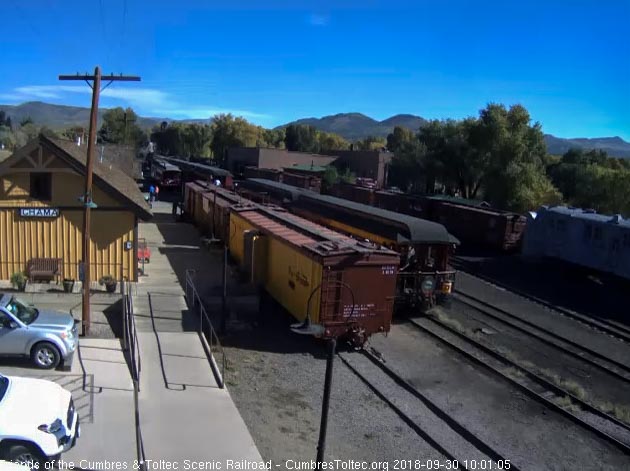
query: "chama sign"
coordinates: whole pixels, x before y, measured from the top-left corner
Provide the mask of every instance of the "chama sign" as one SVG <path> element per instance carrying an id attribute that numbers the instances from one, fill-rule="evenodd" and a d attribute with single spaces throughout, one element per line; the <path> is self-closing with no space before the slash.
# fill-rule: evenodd
<path id="1" fill-rule="evenodd" d="M 59 215 L 59 208 L 19 208 L 19 216 L 26 218 L 57 218 Z"/>

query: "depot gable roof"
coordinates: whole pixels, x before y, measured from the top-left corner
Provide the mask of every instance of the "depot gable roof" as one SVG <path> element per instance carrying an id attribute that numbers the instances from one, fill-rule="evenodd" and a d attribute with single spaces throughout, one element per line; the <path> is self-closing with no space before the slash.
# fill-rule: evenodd
<path id="1" fill-rule="evenodd" d="M 95 160 L 93 168 L 93 174 L 94 184 L 121 202 L 142 219 L 147 220 L 153 216 L 149 207 L 135 180 L 117 168 L 104 165 Z M 8 169 L 20 166 L 20 160 L 24 159 L 31 151 L 39 146 L 44 146 L 50 149 L 56 156 L 64 161 L 78 173 L 84 175 L 87 167 L 87 146 L 79 146 L 73 141 L 52 138 L 41 134 L 21 148 L 15 151 L 12 156 L 2 163 L 2 167 Z"/>

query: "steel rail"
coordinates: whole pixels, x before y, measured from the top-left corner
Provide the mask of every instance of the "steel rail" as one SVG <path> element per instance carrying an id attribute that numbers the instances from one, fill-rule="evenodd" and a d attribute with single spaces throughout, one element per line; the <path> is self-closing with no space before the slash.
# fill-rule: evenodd
<path id="1" fill-rule="evenodd" d="M 503 309 L 494 306 L 473 296 L 456 291 L 453 295 L 453 299 L 466 305 L 486 316 L 494 319 L 517 330 L 537 339 L 546 344 L 599 369 L 625 382 L 630 383 L 630 378 L 621 373 L 590 358 L 583 356 L 578 353 L 525 328 L 488 311 L 487 309 L 491 309 L 496 311 L 502 315 L 533 328 L 538 330 L 544 334 L 568 345 L 601 361 L 607 362 L 615 367 L 627 373 L 630 373 L 630 367 L 591 349 L 552 332 L 534 323 L 521 318 Z M 471 299 L 472 302 L 461 298 L 462 296 Z M 474 303 L 482 305 L 483 307 L 476 306 Z"/>
<path id="2" fill-rule="evenodd" d="M 454 259 L 459 265 L 458 269 L 467 275 L 484 281 L 506 290 L 527 300 L 541 305 L 553 312 L 572 319 L 578 322 L 585 324 L 593 329 L 614 337 L 623 342 L 630 343 L 630 328 L 613 322 L 594 318 L 594 317 L 576 312 L 560 307 L 535 296 L 486 276 L 479 274 L 474 274 L 466 270 L 465 266 L 462 267 L 466 262 L 455 256 Z"/>
<path id="3" fill-rule="evenodd" d="M 368 358 L 374 365 L 380 369 L 401 388 L 411 394 L 443 421 L 456 433 L 461 436 L 483 453 L 495 461 L 508 461 L 498 453 L 422 394 L 398 374 L 373 355 L 365 350 L 361 350 L 362 354 Z M 417 425 L 416 421 L 410 417 L 397 406 L 381 391 L 352 365 L 342 354 L 338 353 L 340 359 L 362 382 L 384 402 L 415 432 L 435 449 L 441 453 L 450 460 L 463 464 L 457 458 Z M 510 461 L 510 469 L 518 471 L 516 466 Z M 463 465 L 463 469 L 468 469 Z"/>
<path id="4" fill-rule="evenodd" d="M 456 345 L 430 329 L 410 319 L 409 323 L 419 330 L 442 343 L 463 356 L 472 363 L 480 366 L 519 389 L 531 398 L 540 402 L 552 410 L 566 417 L 573 422 L 614 446 L 625 454 L 630 456 L 630 446 L 580 418 L 567 410 L 541 395 L 527 386 L 522 384 L 504 373 L 498 369 L 490 365 L 471 353 Z M 441 328 L 450 332 L 451 329 L 432 319 L 430 320 Z"/>
<path id="5" fill-rule="evenodd" d="M 572 393 L 553 383 L 545 377 L 534 372 L 512 360 L 497 351 L 473 338 L 431 317 L 427 317 L 427 319 L 465 341 L 473 345 L 480 350 L 501 362 L 520 371 L 533 381 L 557 394 L 569 397 L 573 402 L 578 404 L 585 410 L 593 414 L 605 419 L 630 432 L 630 425 L 603 411 L 576 396 Z M 418 323 L 412 319 L 408 320 L 413 326 L 418 326 Z"/>

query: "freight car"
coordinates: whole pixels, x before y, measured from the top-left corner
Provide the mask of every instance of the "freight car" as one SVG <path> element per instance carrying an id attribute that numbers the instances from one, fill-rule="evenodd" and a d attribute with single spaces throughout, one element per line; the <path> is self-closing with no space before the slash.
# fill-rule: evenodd
<path id="1" fill-rule="evenodd" d="M 185 187 L 184 200 L 185 213 L 200 230 L 205 235 L 209 235 L 220 240 L 225 240 L 225 236 L 229 227 L 229 222 L 230 208 L 234 205 L 248 203 L 250 202 L 234 192 L 204 181 L 188 182 Z"/>
<path id="2" fill-rule="evenodd" d="M 526 224 L 526 217 L 519 214 L 492 208 L 488 203 L 460 198 L 440 195 L 428 196 L 409 195 L 404 193 L 384 190 L 379 191 L 361 186 L 344 184 L 334 186 L 331 193 L 336 196 L 360 203 L 373 205 L 380 208 L 429 220 L 442 224 L 461 241 L 464 247 L 475 248 L 484 248 L 504 252 L 513 251 L 519 249 Z"/>
<path id="3" fill-rule="evenodd" d="M 321 178 L 317 176 L 313 175 L 308 175 L 296 173 L 293 173 L 288 169 L 283 172 L 282 177 L 282 182 L 289 185 L 310 190 L 320 194 L 321 188 Z"/>
<path id="4" fill-rule="evenodd" d="M 564 207 L 542 207 L 537 212 L 529 214 L 523 245 L 523 255 L 527 257 L 551 258 L 579 266 L 620 277 L 630 281 L 630 220 L 624 218 L 619 215 L 611 216 L 598 214 L 593 211 Z"/>
<path id="5" fill-rule="evenodd" d="M 347 199 L 356 202 L 369 205 L 375 205 L 375 192 L 374 188 L 367 187 L 343 183 L 335 184 L 331 189 L 330 194 L 337 197 Z"/>
<path id="6" fill-rule="evenodd" d="M 356 346 L 361 346 L 370 335 L 379 332 L 388 332 L 390 328 L 396 284 L 396 270 L 399 264 L 399 255 L 388 249 L 349 238 L 279 209 L 272 209 L 257 205 L 242 207 L 237 205 L 231 208 L 229 245 L 230 253 L 252 281 L 260 286 L 295 318 L 303 322 L 302 326 L 308 333 L 323 338 L 345 338 Z"/>
<path id="7" fill-rule="evenodd" d="M 269 203 L 289 208 L 293 202 L 297 201 L 300 195 L 304 190 L 290 185 L 279 182 L 270 182 L 274 184 L 269 184 L 270 180 L 264 179 L 247 179 L 236 183 L 236 192 L 257 203 Z"/>
<path id="8" fill-rule="evenodd" d="M 253 179 L 241 182 L 240 185 L 253 192 L 264 193 L 273 202 L 281 204 L 292 212 L 307 219 L 362 240 L 368 240 L 390 248 L 401 254 L 401 264 L 399 268 L 396 302 L 399 308 L 412 309 L 419 307 L 428 308 L 450 293 L 454 284 L 455 272 L 449 265 L 449 260 L 454 247 L 460 242 L 440 224 L 335 197 L 315 193 L 268 180 Z"/>
<path id="9" fill-rule="evenodd" d="M 468 247 L 481 247 L 503 252 L 513 251 L 519 249 L 526 224 L 526 217 L 519 214 L 491 208 L 487 203 L 443 196 L 420 197 L 419 201 L 425 215 L 429 219 L 442 224 Z"/>
<path id="10" fill-rule="evenodd" d="M 277 169 L 268 169 L 260 168 L 252 166 L 248 166 L 244 168 L 243 173 L 244 178 L 258 178 L 267 179 L 280 182 L 282 179 L 282 171 Z"/>

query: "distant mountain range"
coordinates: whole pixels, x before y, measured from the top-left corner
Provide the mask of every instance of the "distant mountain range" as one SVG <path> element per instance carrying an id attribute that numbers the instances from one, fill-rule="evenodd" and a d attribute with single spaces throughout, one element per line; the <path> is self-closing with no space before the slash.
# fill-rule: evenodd
<path id="1" fill-rule="evenodd" d="M 346 139 L 351 140 L 361 139 L 368 136 L 385 137 L 397 126 L 405 127 L 410 129 L 417 130 L 427 122 L 425 119 L 414 115 L 402 114 L 396 115 L 380 122 L 373 119 L 360 113 L 344 113 L 318 118 L 307 118 L 298 120 L 279 127 L 282 128 L 292 124 L 300 124 L 313 126 L 319 130 L 340 135 Z"/>
<path id="2" fill-rule="evenodd" d="M 301 124 L 310 125 L 322 131 L 336 133 L 349 140 L 354 140 L 372 136 L 385 137 L 392 132 L 395 126 L 402 126 L 415 131 L 427 122 L 423 117 L 407 114 L 398 114 L 382 121 L 378 121 L 360 113 L 344 113 L 318 118 L 307 118 L 298 120 L 278 127 L 285 127 L 290 124 Z M 40 102 L 28 102 L 20 105 L 0 105 L 0 109 L 10 116 L 13 122 L 17 124 L 24 118 L 30 117 L 36 125 L 44 125 L 54 129 L 61 129 L 76 125 L 87 126 L 89 121 L 89 108 L 57 105 Z M 630 144 L 619 137 L 585 138 L 560 138 L 550 135 L 544 135 L 549 153 L 554 154 L 564 154 L 569 148 L 600 149 L 606 151 L 609 155 L 617 157 L 630 158 Z M 197 123 L 209 123 L 210 119 L 182 120 L 173 120 L 168 118 L 146 117 L 139 117 L 137 124 L 144 128 L 149 128 L 164 121 L 192 122 Z M 99 120 L 105 110 L 99 109 Z"/>
<path id="3" fill-rule="evenodd" d="M 396 115 L 382 121 L 378 121 L 359 113 L 345 113 L 316 118 L 307 118 L 298 120 L 278 127 L 282 128 L 292 124 L 299 124 L 310 125 L 322 131 L 338 134 L 349 140 L 361 139 L 368 136 L 385 137 L 392 132 L 395 126 L 406 127 L 415 131 L 428 121 L 423 118 L 415 115 L 403 114 Z M 549 154 L 561 155 L 571 148 L 594 149 L 601 149 L 607 152 L 610 156 L 626 158 L 630 158 L 630 144 L 619 137 L 587 138 L 576 138 L 566 139 L 547 134 L 544 136 Z"/>
<path id="4" fill-rule="evenodd" d="M 14 124 L 19 124 L 21 120 L 30 117 L 36 125 L 46 126 L 54 130 L 58 130 L 73 126 L 88 126 L 90 110 L 89 108 L 51 104 L 40 102 L 27 102 L 20 105 L 0 105 L 0 110 L 4 111 L 11 119 Z M 147 118 L 139 117 L 137 124 L 145 129 L 164 121 L 158 118 Z M 99 111 L 99 123 L 106 109 L 102 108 Z"/>

